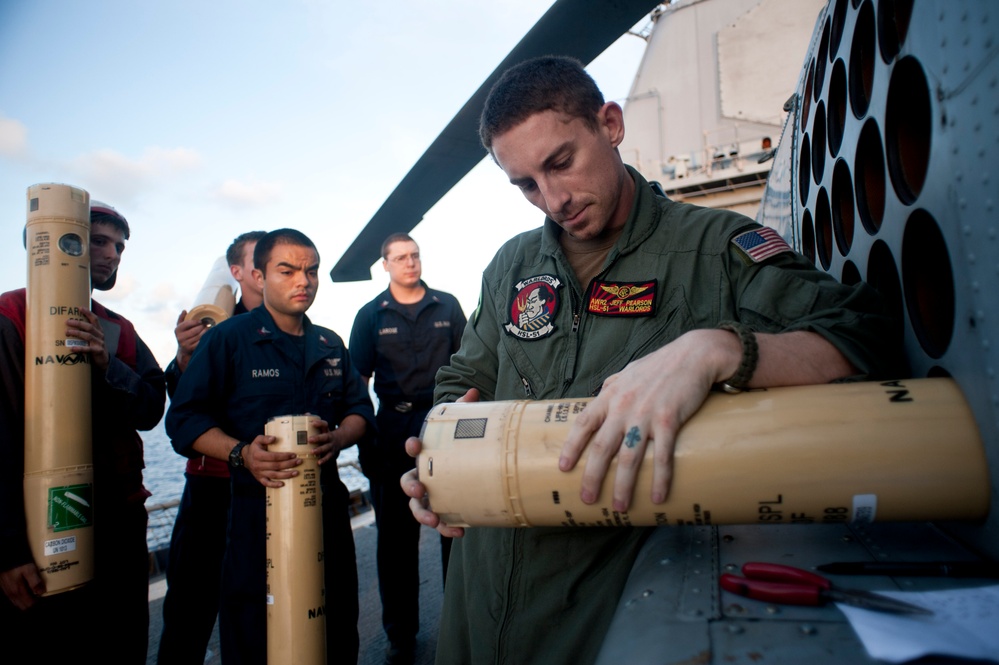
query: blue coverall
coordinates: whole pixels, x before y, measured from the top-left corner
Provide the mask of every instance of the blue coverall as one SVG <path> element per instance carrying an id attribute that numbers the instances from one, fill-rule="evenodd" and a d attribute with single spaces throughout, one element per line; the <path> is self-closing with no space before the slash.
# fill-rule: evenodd
<path id="1" fill-rule="evenodd" d="M 240 440 L 250 442 L 263 432 L 267 420 L 277 416 L 310 413 L 328 422 L 332 430 L 350 413 L 364 417 L 373 433 L 374 415 L 368 392 L 352 364 L 342 339 L 335 332 L 312 324 L 306 316 L 303 337 L 295 337 L 281 332 L 264 305 L 245 315 L 222 322 L 203 336 L 178 386 L 165 423 L 176 452 L 188 456 L 196 454 L 191 445 L 201 434 L 214 427 Z M 265 488 L 243 467 L 231 471 L 232 500 L 222 581 L 222 599 L 219 616 L 221 653 L 224 664 L 266 665 Z M 349 494 L 331 460 L 321 470 L 325 563 L 327 651 L 327 663 L 356 662 L 358 646 L 357 620 L 358 614 L 356 561 L 347 505 Z"/>

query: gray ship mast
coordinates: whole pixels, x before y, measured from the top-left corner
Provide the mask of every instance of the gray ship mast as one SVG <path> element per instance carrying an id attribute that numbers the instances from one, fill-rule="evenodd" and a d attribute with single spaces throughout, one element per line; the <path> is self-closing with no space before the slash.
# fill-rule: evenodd
<path id="1" fill-rule="evenodd" d="M 732 209 L 755 218 L 772 162 L 768 160 L 779 140 L 786 113 L 782 108 L 794 89 L 823 0 L 803 0 L 791 3 L 772 0 L 682 0 L 660 6 L 651 16 L 652 28 L 642 31 L 648 45 L 624 106 L 627 132 L 620 149 L 623 159 L 648 179 L 660 182 L 670 198 L 705 206 Z"/>

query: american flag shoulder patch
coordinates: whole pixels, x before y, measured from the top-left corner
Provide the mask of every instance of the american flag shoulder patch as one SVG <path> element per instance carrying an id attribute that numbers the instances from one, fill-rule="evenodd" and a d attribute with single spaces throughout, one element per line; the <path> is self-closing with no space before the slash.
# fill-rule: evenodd
<path id="1" fill-rule="evenodd" d="M 744 232 L 733 238 L 732 242 L 755 263 L 760 262 L 783 252 L 794 251 L 774 229 L 768 227 L 764 227 Z"/>

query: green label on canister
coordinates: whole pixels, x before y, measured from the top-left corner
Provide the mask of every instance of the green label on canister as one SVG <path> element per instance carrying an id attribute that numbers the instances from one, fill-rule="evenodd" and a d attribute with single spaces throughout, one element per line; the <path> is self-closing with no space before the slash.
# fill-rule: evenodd
<path id="1" fill-rule="evenodd" d="M 60 487 L 49 488 L 48 513 L 48 520 L 50 528 L 57 532 L 92 526 L 93 522 L 93 503 L 92 496 L 93 488 L 92 484 L 80 484 Z"/>

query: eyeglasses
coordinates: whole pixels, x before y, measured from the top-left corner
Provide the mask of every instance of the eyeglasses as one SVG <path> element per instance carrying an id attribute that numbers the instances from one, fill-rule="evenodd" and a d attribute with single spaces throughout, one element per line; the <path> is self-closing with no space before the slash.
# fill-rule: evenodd
<path id="1" fill-rule="evenodd" d="M 400 265 L 406 263 L 411 259 L 412 259 L 414 263 L 419 263 L 421 259 L 420 258 L 420 254 L 417 252 L 411 254 L 405 255 L 401 255 L 389 258 L 388 261 L 393 264 Z"/>

